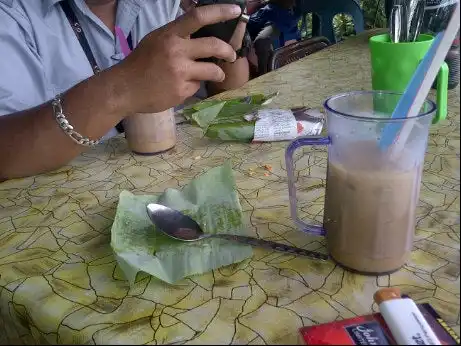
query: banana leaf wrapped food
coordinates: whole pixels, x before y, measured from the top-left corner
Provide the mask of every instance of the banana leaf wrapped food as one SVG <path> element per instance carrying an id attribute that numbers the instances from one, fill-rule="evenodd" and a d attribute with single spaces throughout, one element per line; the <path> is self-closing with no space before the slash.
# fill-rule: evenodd
<path id="1" fill-rule="evenodd" d="M 201 128 L 205 137 L 212 139 L 219 139 L 225 141 L 236 141 L 241 142 L 266 141 L 291 140 L 299 136 L 312 135 L 318 135 L 322 130 L 324 122 L 323 113 L 304 107 L 297 107 L 290 110 L 276 109 L 269 109 L 268 106 L 276 94 L 265 96 L 260 94 L 224 100 L 207 100 L 197 103 L 182 110 L 182 115 L 194 125 Z"/>
<path id="2" fill-rule="evenodd" d="M 205 137 L 213 139 L 220 139 L 226 141 L 231 141 L 250 142 L 253 138 L 256 119 L 249 121 L 245 119 L 246 115 L 253 113 L 269 104 L 276 95 L 274 94 L 266 96 L 262 94 L 256 94 L 248 96 L 224 100 L 206 100 L 187 107 L 182 110 L 183 116 L 193 124 L 201 128 Z"/>

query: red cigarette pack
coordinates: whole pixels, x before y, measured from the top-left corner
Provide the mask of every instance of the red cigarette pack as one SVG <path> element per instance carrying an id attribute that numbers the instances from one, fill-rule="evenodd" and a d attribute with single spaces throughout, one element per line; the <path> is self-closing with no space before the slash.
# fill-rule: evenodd
<path id="1" fill-rule="evenodd" d="M 394 345 L 396 344 L 383 318 L 379 313 L 369 315 L 356 317 L 340 321 L 336 321 L 329 323 L 301 328 L 299 331 L 300 335 L 300 344 L 305 345 Z M 432 307 L 428 303 L 418 304 L 419 309 L 437 336 L 442 345 L 456 345 L 460 343 L 460 339 L 452 329 L 446 324 Z"/>

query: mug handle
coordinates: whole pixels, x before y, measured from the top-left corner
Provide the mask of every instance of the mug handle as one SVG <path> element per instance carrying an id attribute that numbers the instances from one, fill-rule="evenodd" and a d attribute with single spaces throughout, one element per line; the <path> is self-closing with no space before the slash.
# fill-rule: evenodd
<path id="1" fill-rule="evenodd" d="M 437 110 L 436 115 L 433 119 L 432 123 L 435 124 L 442 120 L 446 118 L 447 114 L 448 92 L 448 86 L 449 70 L 448 65 L 444 62 L 441 67 L 438 74 L 437 79 Z"/>
<path id="2" fill-rule="evenodd" d="M 294 175 L 294 169 L 293 156 L 295 151 L 299 148 L 305 146 L 329 145 L 331 141 L 329 137 L 317 137 L 313 136 L 311 137 L 307 137 L 299 138 L 291 142 L 288 146 L 285 153 L 285 157 L 288 182 L 288 186 L 290 205 L 290 209 L 291 217 L 299 229 L 304 232 L 316 235 L 323 236 L 325 235 L 325 231 L 323 227 L 318 225 L 310 225 L 306 223 L 298 218 L 296 190 Z"/>

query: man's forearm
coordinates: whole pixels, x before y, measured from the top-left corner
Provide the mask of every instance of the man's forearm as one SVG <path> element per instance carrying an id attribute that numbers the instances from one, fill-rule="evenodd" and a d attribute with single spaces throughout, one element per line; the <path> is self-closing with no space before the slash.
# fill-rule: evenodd
<path id="1" fill-rule="evenodd" d="M 53 114 L 51 103 L 49 102 L 35 108 L 13 114 L 0 117 L 0 179 L 8 179 L 33 175 L 61 167 L 67 163 L 86 148 L 76 143 L 59 127 Z M 118 69 L 114 68 L 103 72 L 89 79 L 82 82 L 65 93 L 62 98 L 63 112 L 74 129 L 82 135 L 91 139 L 97 139 L 104 135 L 120 121 L 127 114 L 127 103 L 123 93 L 123 84 Z"/>
<path id="2" fill-rule="evenodd" d="M 223 70 L 226 76 L 225 80 L 220 83 L 209 83 L 208 88 L 208 92 L 212 95 L 228 90 L 236 89 L 244 85 L 249 79 L 249 64 L 247 58 L 240 58 L 233 63 L 229 63 L 225 62 L 218 64 Z"/>

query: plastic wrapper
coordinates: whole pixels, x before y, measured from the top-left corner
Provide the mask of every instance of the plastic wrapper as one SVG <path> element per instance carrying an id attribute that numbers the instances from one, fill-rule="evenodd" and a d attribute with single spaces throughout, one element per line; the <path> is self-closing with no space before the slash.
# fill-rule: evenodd
<path id="1" fill-rule="evenodd" d="M 368 315 L 355 317 L 351 318 L 318 325 L 302 327 L 299 331 L 299 345 L 394 345 L 396 344 L 390 331 L 380 313 L 375 313 Z M 459 338 L 455 333 L 429 304 L 423 303 L 417 306 L 437 336 L 441 345 L 455 345 L 459 344 Z"/>
<path id="2" fill-rule="evenodd" d="M 298 137 L 309 136 L 316 136 L 320 134 L 323 128 L 324 121 L 324 117 L 323 113 L 316 109 L 310 109 L 306 107 L 301 107 L 290 110 L 276 109 L 265 109 L 258 111 L 254 125 L 254 133 L 253 142 L 267 142 L 293 140 Z"/>

